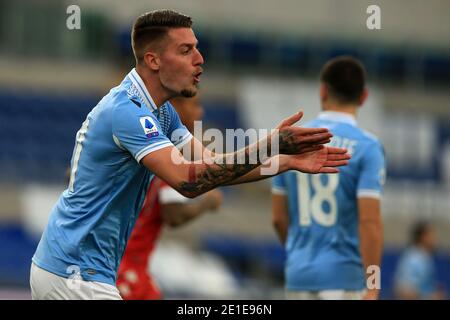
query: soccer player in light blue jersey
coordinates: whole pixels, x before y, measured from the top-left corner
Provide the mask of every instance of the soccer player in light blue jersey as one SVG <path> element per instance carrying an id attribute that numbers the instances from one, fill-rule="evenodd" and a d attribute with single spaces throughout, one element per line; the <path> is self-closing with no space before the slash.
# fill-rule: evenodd
<path id="1" fill-rule="evenodd" d="M 202 71 L 203 58 L 197 48 L 197 40 L 191 27 L 193 22 L 190 17 L 170 10 L 157 10 L 138 17 L 132 28 L 132 45 L 137 65 L 124 79 L 121 84 L 110 91 L 88 115 L 77 134 L 71 164 L 71 174 L 68 188 L 64 191 L 55 205 L 32 261 L 30 280 L 33 299 L 121 299 L 116 286 L 116 273 L 129 237 L 151 180 L 155 174 L 184 196 L 195 197 L 221 185 L 242 183 L 270 177 L 262 172 L 262 163 L 277 163 L 277 170 L 272 175 L 291 169 L 309 172 L 338 172 L 337 166 L 347 165 L 349 157 L 345 149 L 324 146 L 332 136 L 326 128 L 300 128 L 292 125 L 302 118 L 301 112 L 286 119 L 277 127 L 278 132 L 263 138 L 257 143 L 230 154 L 216 154 L 205 149 L 200 141 L 192 137 L 168 100 L 178 96 L 191 97 L 195 95 Z M 203 156 L 200 160 L 190 157 L 186 160 L 178 149 L 190 146 L 190 154 Z M 277 138 L 279 149 L 275 147 L 272 137 Z M 268 149 L 267 156 L 262 155 L 261 148 Z M 235 159 L 245 159 L 242 164 Z"/>
<path id="2" fill-rule="evenodd" d="M 421 299 L 430 300 L 441 300 L 446 299 L 446 294 L 444 289 L 439 284 L 434 253 L 437 244 L 436 231 L 434 225 L 427 221 L 417 221 L 413 226 L 411 232 L 411 245 L 402 254 L 397 265 L 394 277 L 394 288 L 395 298 L 400 299 L 417 300 Z"/>
<path id="3" fill-rule="evenodd" d="M 285 284 L 288 298 L 297 299 L 376 299 L 380 293 L 375 283 L 382 253 L 382 224 L 380 210 L 380 196 L 385 174 L 385 164 L 383 147 L 377 138 L 359 128 L 355 119 L 357 111 L 367 98 L 368 93 L 365 87 L 365 73 L 362 63 L 350 57 L 338 57 L 328 62 L 323 68 L 321 74 L 320 97 L 323 110 L 316 119 L 305 125 L 309 127 L 327 127 L 333 134 L 331 145 L 347 148 L 352 157 L 348 166 L 342 168 L 339 174 L 332 175 L 326 174 L 311 175 L 291 170 L 272 179 L 273 209 L 272 216 L 274 227 L 287 252 L 287 259 L 285 269 Z M 367 275 L 374 276 L 374 283 L 366 290 L 366 270 L 372 271 Z"/>

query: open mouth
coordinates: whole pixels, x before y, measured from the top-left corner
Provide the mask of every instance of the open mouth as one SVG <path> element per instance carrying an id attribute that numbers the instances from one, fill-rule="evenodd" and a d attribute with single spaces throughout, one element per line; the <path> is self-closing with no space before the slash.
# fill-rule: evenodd
<path id="1" fill-rule="evenodd" d="M 200 77 L 202 73 L 202 71 L 199 72 L 195 74 L 194 75 L 194 82 L 199 83 L 200 81 Z"/>

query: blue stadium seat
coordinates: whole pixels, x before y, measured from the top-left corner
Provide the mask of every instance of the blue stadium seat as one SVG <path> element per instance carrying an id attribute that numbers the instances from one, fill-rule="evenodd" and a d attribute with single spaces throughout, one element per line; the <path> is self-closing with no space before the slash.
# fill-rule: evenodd
<path id="1" fill-rule="evenodd" d="M 431 55 L 425 57 L 423 62 L 424 66 L 424 77 L 426 82 L 432 82 L 436 84 L 443 82 L 442 85 L 447 85 L 450 81 L 450 56 L 445 56 Z"/>
<path id="2" fill-rule="evenodd" d="M 375 60 L 377 71 L 377 75 L 381 78 L 385 79 L 400 80 L 404 80 L 406 76 L 407 70 L 407 57 L 402 53 L 393 52 L 389 51 L 377 51 L 375 54 Z"/>
<path id="3" fill-rule="evenodd" d="M 31 258 L 36 248 L 38 239 L 31 238 L 19 225 L 4 225 L 0 225 L 0 284 L 7 286 L 29 286 L 29 272 L 31 264 Z"/>
<path id="4" fill-rule="evenodd" d="M 0 158 L 0 165 L 14 165 L 8 173 L 2 173 L 1 177 L 10 179 L 14 178 L 20 180 L 36 180 L 49 182 L 54 181 L 61 181 L 61 175 L 63 175 L 71 157 L 75 136 L 87 114 L 98 102 L 98 97 L 90 96 L 78 96 L 74 94 L 66 95 L 62 93 L 56 94 L 38 94 L 32 92 L 26 96 L 21 95 L 17 92 L 0 92 L 0 146 L 4 152 Z M 43 166 L 47 170 L 42 170 Z"/>
<path id="5" fill-rule="evenodd" d="M 245 65 L 256 66 L 260 63 L 262 56 L 262 44 L 260 40 L 255 37 L 250 35 L 246 36 L 240 35 L 233 35 L 229 43 L 228 44 L 230 52 L 230 60 L 232 64 L 239 65 Z"/>
<path id="6" fill-rule="evenodd" d="M 284 40 L 279 43 L 277 50 L 278 57 L 280 65 L 283 69 L 298 71 L 305 71 L 310 63 L 310 51 L 308 47 L 305 43 L 298 41 Z"/>

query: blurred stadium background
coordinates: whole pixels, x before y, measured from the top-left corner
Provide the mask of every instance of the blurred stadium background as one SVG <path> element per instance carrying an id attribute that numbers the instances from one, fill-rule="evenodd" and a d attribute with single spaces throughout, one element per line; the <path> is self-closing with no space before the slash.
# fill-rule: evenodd
<path id="1" fill-rule="evenodd" d="M 0 299 L 27 299 L 30 261 L 52 206 L 65 186 L 65 172 L 70 160 L 75 134 L 87 114 L 110 88 L 118 84 L 132 64 L 129 34 L 132 22 L 139 13 L 159 8 L 175 9 L 192 16 L 200 48 L 206 59 L 205 72 L 202 79 L 202 101 L 206 110 L 205 123 L 211 128 L 269 128 L 300 107 L 305 110 L 307 121 L 319 112 L 318 73 L 325 60 L 340 54 L 351 54 L 361 59 L 367 66 L 371 94 L 369 102 L 361 111 L 358 123 L 380 137 L 384 144 L 388 162 L 388 176 L 383 201 L 385 249 L 382 270 L 382 298 L 392 298 L 392 277 L 399 253 L 407 246 L 409 226 L 419 218 L 431 219 L 437 227 L 439 245 L 436 257 L 439 279 L 450 290 L 450 19 L 450 2 L 445 0 L 403 0 L 389 1 L 341 0 L 219 1 L 197 0 L 129 0 L 27 1 L 0 1 Z M 264 182 L 225 189 L 225 202 L 219 213 L 206 216 L 182 229 L 165 231 L 151 268 L 167 297 L 214 298 L 282 298 L 284 253 L 272 230 L 270 216 L 270 182 Z M 81 30 L 68 30 L 66 9 L 71 3 L 81 7 Z M 368 30 L 366 9 L 372 3 L 381 7 L 381 30 Z"/>

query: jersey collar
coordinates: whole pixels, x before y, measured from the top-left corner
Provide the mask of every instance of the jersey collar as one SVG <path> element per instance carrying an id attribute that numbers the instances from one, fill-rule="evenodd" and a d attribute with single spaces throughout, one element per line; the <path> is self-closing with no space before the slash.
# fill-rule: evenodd
<path id="1" fill-rule="evenodd" d="M 355 126 L 358 125 L 354 116 L 348 113 L 333 111 L 323 111 L 319 114 L 318 118 L 324 120 L 328 120 L 345 123 Z"/>
<path id="2" fill-rule="evenodd" d="M 128 76 L 142 97 L 143 100 L 147 107 L 152 111 L 158 110 L 158 109 L 146 87 L 143 81 L 137 72 L 135 68 L 133 68 L 128 75 Z"/>

